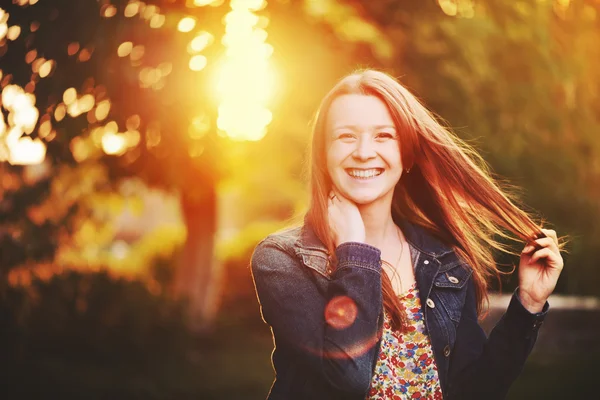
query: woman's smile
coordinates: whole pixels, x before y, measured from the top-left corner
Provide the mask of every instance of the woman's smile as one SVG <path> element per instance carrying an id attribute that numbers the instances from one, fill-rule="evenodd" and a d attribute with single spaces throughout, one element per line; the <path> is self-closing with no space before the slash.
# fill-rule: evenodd
<path id="1" fill-rule="evenodd" d="M 381 175 L 385 170 L 382 168 L 361 169 L 355 168 L 347 168 L 346 171 L 350 177 L 359 181 L 367 181 L 372 180 L 377 177 Z"/>

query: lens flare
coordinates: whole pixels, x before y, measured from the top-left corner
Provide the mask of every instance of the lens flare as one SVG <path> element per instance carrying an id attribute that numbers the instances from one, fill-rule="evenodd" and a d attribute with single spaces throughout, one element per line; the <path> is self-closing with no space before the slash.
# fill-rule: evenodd
<path id="1" fill-rule="evenodd" d="M 330 300 L 325 309 L 325 321 L 335 329 L 339 330 L 346 329 L 355 322 L 358 312 L 356 304 L 349 296 L 337 296 Z"/>

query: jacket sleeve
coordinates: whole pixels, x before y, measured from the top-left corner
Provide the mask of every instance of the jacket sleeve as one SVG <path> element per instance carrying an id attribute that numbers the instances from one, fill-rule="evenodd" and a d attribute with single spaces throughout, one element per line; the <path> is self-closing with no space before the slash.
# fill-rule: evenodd
<path id="1" fill-rule="evenodd" d="M 348 394 L 348 398 L 364 398 L 370 384 L 372 366 L 379 337 L 378 330 L 379 317 L 382 307 L 380 250 L 367 244 L 351 242 L 341 244 L 336 250 L 338 265 L 323 293 L 314 281 L 315 277 L 309 268 L 303 266 L 297 256 L 291 254 L 275 241 L 267 238 L 257 246 L 252 257 L 252 273 L 263 319 L 272 329 L 277 349 L 284 347 L 291 349 L 309 373 L 315 373 L 334 388 Z M 345 328 L 331 326 L 326 322 L 325 309 L 331 300 L 346 299 L 339 303 L 341 312 L 356 311 L 355 321 Z"/>
<path id="2" fill-rule="evenodd" d="M 547 313 L 549 306 L 547 302 L 540 313 L 532 314 L 522 305 L 518 296 L 518 288 L 513 294 L 508 307 L 505 313 L 496 325 L 487 338 L 477 321 L 474 284 L 471 279 L 467 293 L 465 308 L 458 327 L 454 352 L 468 354 L 464 365 L 450 365 L 455 376 L 449 376 L 447 399 L 504 399 L 511 385 L 521 372 L 537 338 L 538 331 Z M 477 337 L 464 333 L 469 330 L 473 332 L 473 324 L 476 324 Z"/>

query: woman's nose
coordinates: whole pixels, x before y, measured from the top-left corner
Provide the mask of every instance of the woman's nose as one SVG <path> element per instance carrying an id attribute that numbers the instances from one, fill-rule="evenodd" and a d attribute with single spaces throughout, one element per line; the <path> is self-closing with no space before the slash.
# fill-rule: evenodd
<path id="1" fill-rule="evenodd" d="M 374 158 L 376 155 L 375 147 L 373 141 L 365 138 L 357 141 L 356 147 L 352 155 L 356 159 L 362 161 L 368 160 Z"/>

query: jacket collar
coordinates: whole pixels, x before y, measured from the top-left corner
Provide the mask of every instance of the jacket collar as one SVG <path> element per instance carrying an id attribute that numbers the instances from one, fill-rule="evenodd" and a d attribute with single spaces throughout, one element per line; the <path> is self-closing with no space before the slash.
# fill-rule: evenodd
<path id="1" fill-rule="evenodd" d="M 419 250 L 436 258 L 451 252 L 453 252 L 452 247 L 443 242 L 426 229 L 426 228 L 411 222 L 405 219 L 400 219 L 396 221 L 403 233 L 407 241 Z"/>
<path id="2" fill-rule="evenodd" d="M 328 251 L 326 247 L 322 241 L 317 237 L 312 227 L 305 218 L 305 222 L 302 226 L 298 238 L 295 245 L 301 249 L 322 251 L 327 253 Z"/>
<path id="3" fill-rule="evenodd" d="M 452 248 L 434 236 L 425 228 L 409 221 L 405 219 L 400 219 L 396 221 L 408 242 L 420 251 L 436 258 L 454 251 Z M 326 247 L 316 235 L 310 224 L 306 220 L 300 231 L 296 244 L 300 249 L 321 251 L 327 253 Z"/>

